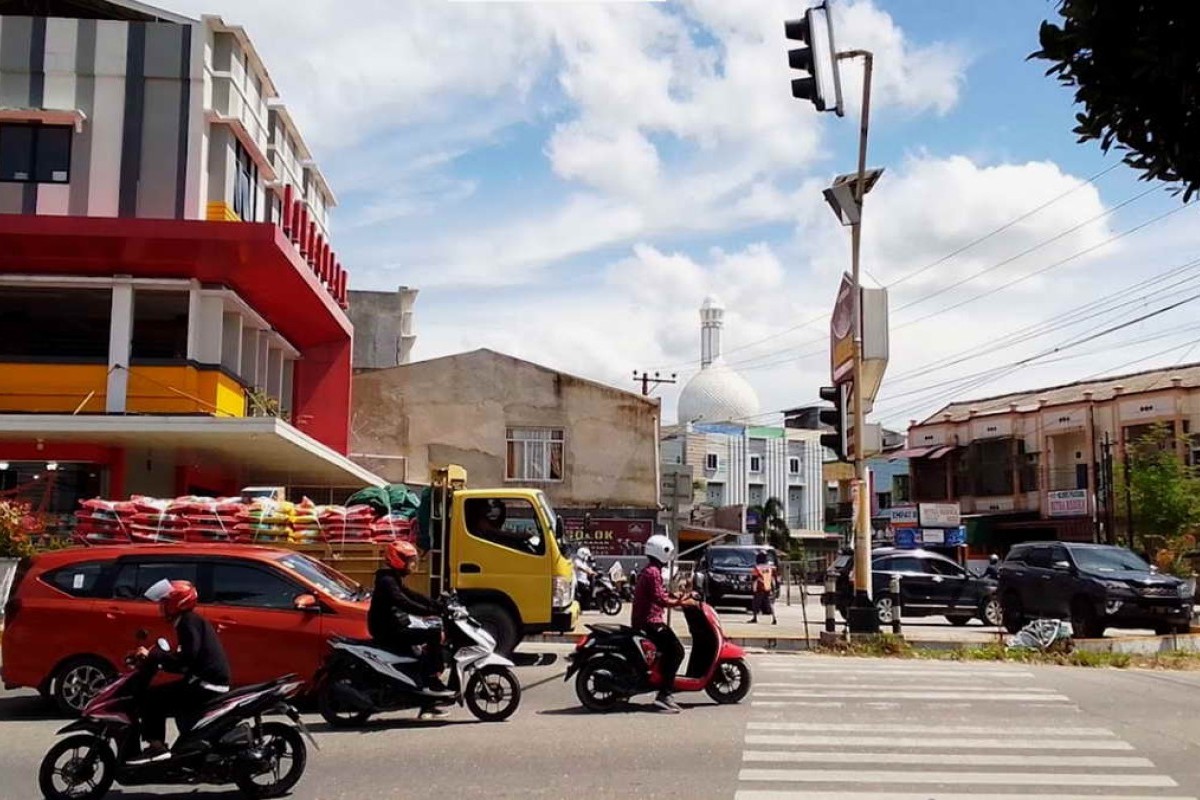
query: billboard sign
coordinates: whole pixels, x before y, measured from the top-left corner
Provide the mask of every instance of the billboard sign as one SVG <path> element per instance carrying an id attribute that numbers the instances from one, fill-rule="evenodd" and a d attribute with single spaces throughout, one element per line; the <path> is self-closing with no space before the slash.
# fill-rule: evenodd
<path id="1" fill-rule="evenodd" d="M 1075 489 L 1077 490 L 1053 491 L 1048 493 L 1048 516 L 1055 517 L 1086 516 L 1089 512 L 1088 493 L 1086 489 Z"/>
<path id="2" fill-rule="evenodd" d="M 617 556 L 642 555 L 646 540 L 654 533 L 655 522 L 653 518 L 635 518 L 631 519 L 605 518 L 564 517 L 565 539 L 566 546 L 572 549 L 582 546 L 588 547 L 595 556 Z"/>
<path id="3" fill-rule="evenodd" d="M 918 507 L 919 524 L 923 528 L 955 528 L 961 525 L 961 511 L 959 503 L 920 503 Z"/>

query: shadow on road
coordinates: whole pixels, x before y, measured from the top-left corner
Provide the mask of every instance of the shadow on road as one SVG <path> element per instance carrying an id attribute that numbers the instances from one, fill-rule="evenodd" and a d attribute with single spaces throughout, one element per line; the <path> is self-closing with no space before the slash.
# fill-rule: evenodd
<path id="1" fill-rule="evenodd" d="M 64 719 L 53 706 L 36 694 L 22 694 L 17 696 L 0 697 L 0 720 L 7 721 L 46 721 L 60 719 Z"/>
<path id="2" fill-rule="evenodd" d="M 536 712 L 538 715 L 555 716 L 613 716 L 627 714 L 663 714 L 651 703 L 624 703 L 608 712 L 592 712 L 581 706 L 573 706 L 557 709 L 548 709 Z M 681 709 L 686 710 L 702 707 L 716 707 L 715 703 L 697 702 L 677 702 Z"/>
<path id="3" fill-rule="evenodd" d="M 398 717 L 372 718 L 363 726 L 359 728 L 339 728 L 332 726 L 325 722 L 318 722 L 308 725 L 309 730 L 314 734 L 361 735 L 369 734 L 379 731 L 440 728 L 474 724 L 478 722 L 475 718 L 454 720 L 449 719 L 433 720 L 418 720 L 414 716 Z"/>

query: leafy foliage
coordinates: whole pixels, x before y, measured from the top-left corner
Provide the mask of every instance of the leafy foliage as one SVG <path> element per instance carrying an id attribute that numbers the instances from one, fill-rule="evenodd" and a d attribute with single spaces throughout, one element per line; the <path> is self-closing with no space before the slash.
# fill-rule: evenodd
<path id="1" fill-rule="evenodd" d="M 1046 74 L 1075 89 L 1075 101 L 1083 106 L 1074 129 L 1081 143 L 1096 140 L 1106 154 L 1114 144 L 1126 152 L 1124 162 L 1142 173 L 1142 180 L 1157 180 L 1173 184 L 1187 203 L 1200 188 L 1200 52 L 1200 4 L 1190 0 L 1060 0 L 1061 25 L 1045 20 L 1038 31 L 1041 48 L 1029 57 L 1052 62 Z"/>
<path id="2" fill-rule="evenodd" d="M 18 558 L 32 555 L 34 551 L 29 534 L 35 522 L 28 504 L 4 500 L 0 500 L 0 558 Z"/>
<path id="3" fill-rule="evenodd" d="M 1195 548 L 1196 540 L 1193 531 L 1200 523 L 1200 475 L 1195 468 L 1187 466 L 1177 454 L 1173 432 L 1166 425 L 1157 425 L 1148 433 L 1129 445 L 1128 485 L 1132 501 L 1135 528 L 1154 554 L 1153 559 L 1161 570 L 1186 575 L 1190 570 L 1183 557 Z"/>

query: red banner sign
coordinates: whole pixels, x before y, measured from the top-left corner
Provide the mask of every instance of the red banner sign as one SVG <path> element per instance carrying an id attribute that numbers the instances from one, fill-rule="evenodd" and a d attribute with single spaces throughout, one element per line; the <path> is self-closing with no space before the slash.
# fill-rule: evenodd
<path id="1" fill-rule="evenodd" d="M 588 547 L 594 555 L 614 556 L 633 555 L 641 555 L 646 541 L 654 531 L 654 519 L 588 519 L 577 518 L 564 518 L 565 538 L 564 546 L 573 549 L 582 546 Z"/>

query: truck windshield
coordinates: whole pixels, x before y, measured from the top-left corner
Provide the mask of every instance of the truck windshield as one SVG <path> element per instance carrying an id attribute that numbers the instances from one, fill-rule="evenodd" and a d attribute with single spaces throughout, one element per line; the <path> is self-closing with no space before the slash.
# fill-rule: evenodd
<path id="1" fill-rule="evenodd" d="M 330 596 L 342 600 L 356 599 L 363 590 L 358 585 L 321 563 L 301 554 L 295 553 L 283 557 L 277 562 L 283 567 L 298 574 Z"/>
<path id="2" fill-rule="evenodd" d="M 553 535 L 557 530 L 557 517 L 556 513 L 543 492 L 538 491 L 537 496 L 539 505 L 546 517 L 549 527 L 547 536 Z"/>
<path id="3" fill-rule="evenodd" d="M 711 564 L 716 568 L 750 569 L 755 566 L 758 551 L 750 549 L 731 549 L 713 548 L 711 554 Z"/>

